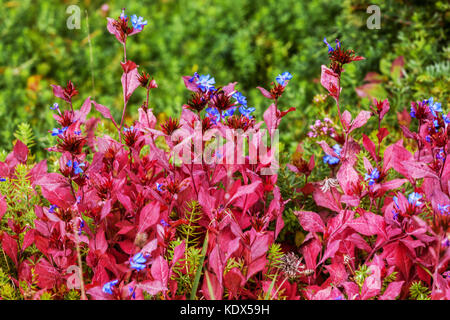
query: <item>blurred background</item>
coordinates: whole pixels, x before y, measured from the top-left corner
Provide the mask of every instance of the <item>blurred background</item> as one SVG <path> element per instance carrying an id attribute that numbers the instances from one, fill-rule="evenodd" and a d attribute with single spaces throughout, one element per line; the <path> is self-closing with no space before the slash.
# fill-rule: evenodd
<path id="1" fill-rule="evenodd" d="M 325 91 L 319 83 L 320 66 L 329 62 L 324 37 L 332 44 L 339 37 L 343 47 L 352 49 L 367 59 L 348 65 L 343 75 L 342 103 L 354 116 L 361 108 L 368 109 L 372 98 L 382 99 L 389 98 L 391 110 L 387 120 L 390 126 L 398 126 L 396 111 L 409 110 L 410 101 L 434 97 L 448 110 L 449 94 L 450 49 L 447 37 L 449 33 L 450 5 L 448 1 L 414 1 L 246 0 L 196 0 L 110 1 L 0 0 L 0 141 L 1 159 L 12 147 L 14 139 L 26 140 L 38 158 L 46 157 L 45 150 L 54 141 L 48 131 L 56 126 L 49 108 L 53 103 L 62 101 L 53 97 L 50 84 L 64 85 L 71 79 L 80 93 L 75 100 L 75 106 L 79 107 L 87 96 L 111 108 L 116 119 L 120 119 L 122 105 L 121 72 L 122 50 L 119 43 L 106 29 L 106 16 L 118 18 L 122 7 L 126 7 L 128 16 L 135 14 L 149 21 L 143 32 L 128 39 L 127 56 L 156 79 L 159 88 L 151 91 L 150 104 L 160 121 L 169 116 L 178 116 L 189 95 L 180 76 L 196 73 L 213 75 L 218 86 L 238 80 L 237 89 L 247 96 L 249 106 L 254 106 L 259 120 L 269 103 L 255 87 L 260 86 L 268 88 L 278 74 L 288 70 L 293 76 L 280 103 L 281 110 L 293 106 L 298 109 L 283 120 L 280 137 L 284 150 L 292 153 L 299 141 L 305 137 L 311 124 L 327 115 L 336 120 L 335 108 L 331 98 L 324 98 Z M 127 124 L 131 125 L 144 98 L 144 90 L 137 89 L 129 102 Z M 366 24 L 370 14 L 365 11 L 372 4 L 378 5 L 381 13 L 381 29 L 369 29 Z M 80 29 L 69 29 L 66 23 L 71 14 L 65 11 L 71 4 L 80 7 Z"/>

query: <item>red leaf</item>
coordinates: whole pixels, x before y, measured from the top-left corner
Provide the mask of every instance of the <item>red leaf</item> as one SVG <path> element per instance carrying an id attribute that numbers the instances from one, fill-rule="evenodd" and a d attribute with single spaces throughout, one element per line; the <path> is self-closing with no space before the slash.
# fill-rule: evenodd
<path id="1" fill-rule="evenodd" d="M 45 289 L 52 289 L 56 284 L 58 280 L 61 277 L 57 269 L 50 264 L 46 259 L 41 259 L 39 263 L 35 266 L 35 271 L 37 275 L 37 279 L 39 287 Z"/>
<path id="2" fill-rule="evenodd" d="M 361 291 L 361 299 L 363 300 L 367 300 L 379 294 L 381 289 L 381 283 L 380 274 L 381 272 L 379 267 L 375 265 L 372 265 L 368 268 L 373 272 L 370 276 L 366 278 Z"/>
<path id="3" fill-rule="evenodd" d="M 385 222 L 384 217 L 380 216 L 368 211 L 364 211 L 361 217 L 354 219 L 348 225 L 356 231 L 362 234 L 367 236 L 378 235 L 386 238 Z"/>
<path id="4" fill-rule="evenodd" d="M 318 214 L 314 212 L 306 211 L 296 211 L 295 214 L 297 215 L 300 224 L 304 230 L 312 232 L 319 232 L 324 233 L 325 231 L 325 226 L 322 220 Z"/>
<path id="5" fill-rule="evenodd" d="M 147 292 L 151 295 L 155 295 L 162 291 L 166 291 L 167 290 L 167 286 L 164 286 L 161 282 L 160 280 L 156 280 L 152 281 L 144 281 L 137 285 L 137 286 Z"/>
<path id="6" fill-rule="evenodd" d="M 23 243 L 21 248 L 22 252 L 27 248 L 34 243 L 35 239 L 35 235 L 36 231 L 35 229 L 31 229 L 27 231 L 24 237 Z"/>
<path id="7" fill-rule="evenodd" d="M 7 210 L 7 203 L 5 199 L 5 197 L 0 194 L 0 220 L 1 222 L 2 218 L 6 212 Z"/>
<path id="8" fill-rule="evenodd" d="M 135 64 L 131 60 L 127 61 L 127 65 L 122 63 L 122 67 L 124 68 L 124 72 L 122 75 L 121 79 L 123 90 L 123 94 L 126 104 L 134 91 L 140 86 L 140 82 L 138 78 L 139 75 L 136 64 Z"/>
<path id="9" fill-rule="evenodd" d="M 337 240 L 333 241 L 330 241 L 332 242 L 328 244 L 324 253 L 324 254 L 318 264 L 320 264 L 327 260 L 329 258 L 333 258 L 338 250 L 340 246 L 341 240 Z"/>
<path id="10" fill-rule="evenodd" d="M 119 32 L 115 26 L 115 19 L 114 19 L 107 17 L 107 30 L 116 37 L 116 38 L 120 43 L 124 44 L 123 39 L 120 32 Z"/>
<path id="11" fill-rule="evenodd" d="M 156 201 L 153 201 L 148 204 L 142 209 L 140 213 L 139 222 L 138 233 L 144 232 L 145 231 L 150 227 L 157 223 L 159 221 L 160 213 L 160 203 Z"/>
<path id="12" fill-rule="evenodd" d="M 322 65 L 321 70 L 321 77 L 320 81 L 323 87 L 334 97 L 337 92 L 338 87 L 339 89 L 339 77 L 335 72 L 324 65 Z"/>
<path id="13" fill-rule="evenodd" d="M 346 161 L 344 161 L 341 166 L 336 176 L 341 186 L 345 193 L 345 194 L 349 194 L 352 195 L 354 186 L 358 185 L 359 181 L 359 176 L 355 169 L 353 167 L 350 162 Z"/>
<path id="14" fill-rule="evenodd" d="M 18 246 L 16 240 L 9 235 L 9 234 L 5 232 L 3 233 L 2 242 L 2 247 L 4 252 L 9 256 L 16 266 L 18 266 L 18 258 L 17 260 Z"/>
<path id="15" fill-rule="evenodd" d="M 70 185 L 65 177 L 57 173 L 49 173 L 35 180 L 35 184 L 41 186 L 43 196 L 51 203 L 56 205 L 61 208 L 66 209 L 74 204 L 75 200 Z"/>
<path id="16" fill-rule="evenodd" d="M 240 287 L 244 285 L 245 281 L 245 279 L 238 267 L 235 267 L 225 274 L 224 279 L 224 284 L 225 286 L 230 292 L 233 296 L 236 296 Z"/>
<path id="17" fill-rule="evenodd" d="M 15 158 L 21 163 L 26 163 L 29 150 L 28 149 L 26 145 L 19 140 L 18 139 L 16 143 L 14 146 L 13 153 Z"/>

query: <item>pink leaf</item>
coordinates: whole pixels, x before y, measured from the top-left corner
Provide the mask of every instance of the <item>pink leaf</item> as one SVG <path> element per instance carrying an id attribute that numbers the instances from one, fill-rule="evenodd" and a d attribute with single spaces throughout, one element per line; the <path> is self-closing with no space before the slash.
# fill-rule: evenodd
<path id="1" fill-rule="evenodd" d="M 122 44 L 124 44 L 123 37 L 122 37 L 120 32 L 116 29 L 115 24 L 115 19 L 114 19 L 107 17 L 107 30 L 116 37 L 117 40 Z"/>
<path id="2" fill-rule="evenodd" d="M 322 65 L 321 70 L 322 70 L 321 74 L 321 78 L 320 81 L 322 85 L 332 96 L 336 96 L 338 88 L 339 88 L 339 76 L 333 71 L 324 65 Z"/>
<path id="3" fill-rule="evenodd" d="M 345 193 L 346 194 L 353 194 L 353 188 L 359 184 L 359 176 L 355 169 L 353 167 L 350 162 L 346 161 L 344 161 L 341 166 L 336 176 L 341 186 Z"/>
<path id="4" fill-rule="evenodd" d="M 394 300 L 400 295 L 401 291 L 404 281 L 398 281 L 394 282 L 391 282 L 387 287 L 384 293 L 379 298 L 379 300 Z"/>
<path id="5" fill-rule="evenodd" d="M 257 89 L 261 90 L 260 91 L 263 95 L 265 97 L 269 99 L 273 99 L 272 94 L 271 96 L 270 92 L 263 88 L 258 86 Z"/>
<path id="6" fill-rule="evenodd" d="M 385 237 L 386 235 L 385 225 L 385 221 L 383 217 L 368 211 L 364 211 L 360 218 L 353 219 L 348 225 L 356 231 L 364 235 L 368 236 L 377 235 Z"/>
<path id="7" fill-rule="evenodd" d="M 325 231 L 325 226 L 322 220 L 318 214 L 314 212 L 306 211 L 296 211 L 295 214 L 297 215 L 300 224 L 304 230 L 312 232 L 319 232 L 324 233 Z"/>
<path id="8" fill-rule="evenodd" d="M 196 79 L 194 78 L 191 83 L 191 81 L 190 81 L 192 77 L 190 76 L 184 76 L 182 77 L 185 85 L 188 90 L 195 92 L 199 91 L 198 85 L 196 83 Z"/>
<path id="9" fill-rule="evenodd" d="M 149 294 L 151 295 L 155 295 L 162 291 L 166 291 L 167 290 L 167 286 L 164 286 L 160 280 L 156 280 L 152 281 L 144 281 L 140 283 L 137 287 L 141 288 Z"/>
<path id="10" fill-rule="evenodd" d="M 221 300 L 223 295 L 223 288 L 218 281 L 217 277 L 212 273 L 205 271 L 202 287 L 202 290 L 206 300 Z"/>
<path id="11" fill-rule="evenodd" d="M 0 222 L 2 218 L 3 217 L 7 210 L 7 203 L 5 199 L 5 197 L 0 194 Z"/>
<path id="12" fill-rule="evenodd" d="M 349 132 L 353 132 L 352 131 L 365 125 L 370 118 L 371 116 L 371 112 L 363 110 L 358 115 L 351 123 Z"/>
<path id="13" fill-rule="evenodd" d="M 169 275 L 169 270 L 167 261 L 161 256 L 158 256 L 153 262 L 151 268 L 151 273 L 154 279 L 160 281 L 163 286 L 167 287 Z"/>
<path id="14" fill-rule="evenodd" d="M 94 101 L 92 101 L 96 110 L 100 112 L 103 116 L 104 117 L 113 121 L 114 125 L 115 123 L 115 121 L 109 109 L 109 108 Z"/>
<path id="15" fill-rule="evenodd" d="M 27 231 L 24 237 L 23 243 L 21 248 L 22 252 L 27 248 L 34 243 L 35 239 L 35 235 L 36 231 L 35 229 L 31 229 Z"/>
<path id="16" fill-rule="evenodd" d="M 134 91 L 140 86 L 140 82 L 138 78 L 139 74 L 137 68 L 138 67 L 136 67 L 131 70 L 123 73 L 121 79 L 123 90 L 123 95 L 125 98 L 125 104 L 129 99 Z"/>
<path id="17" fill-rule="evenodd" d="M 139 108 L 139 122 L 144 126 L 142 127 L 147 128 L 154 129 L 157 122 L 157 120 L 152 111 L 152 109 L 147 109 L 147 111 L 141 108 Z"/>
<path id="18" fill-rule="evenodd" d="M 156 201 L 153 201 L 148 204 L 142 209 L 140 214 L 139 221 L 138 233 L 146 231 L 147 229 L 155 224 L 159 221 L 160 213 L 160 203 Z"/>
<path id="19" fill-rule="evenodd" d="M 54 96 L 62 99 L 68 102 L 70 101 L 69 98 L 68 100 L 64 94 L 64 88 L 58 85 L 51 85 L 51 88 L 52 86 Z"/>

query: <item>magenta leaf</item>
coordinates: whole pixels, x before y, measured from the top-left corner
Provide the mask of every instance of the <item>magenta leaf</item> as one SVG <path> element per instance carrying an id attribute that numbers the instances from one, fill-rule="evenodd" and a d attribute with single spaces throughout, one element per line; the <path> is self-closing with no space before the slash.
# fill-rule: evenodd
<path id="1" fill-rule="evenodd" d="M 319 232 L 324 233 L 325 231 L 325 226 L 322 220 L 318 214 L 314 212 L 306 211 L 296 211 L 295 214 L 297 215 L 300 224 L 304 230 L 312 232 Z"/>
<path id="2" fill-rule="evenodd" d="M 270 92 L 263 88 L 258 86 L 257 89 L 259 89 L 263 96 L 269 99 L 274 99 Z"/>
<path id="3" fill-rule="evenodd" d="M 18 246 L 16 240 L 9 235 L 8 233 L 4 232 L 2 238 L 2 243 L 1 241 L 2 247 L 4 252 L 9 256 L 16 266 L 18 266 L 18 260 L 17 256 L 18 252 Z"/>
<path id="4" fill-rule="evenodd" d="M 143 232 L 147 230 L 147 229 L 155 224 L 159 221 L 160 213 L 160 203 L 156 201 L 153 201 L 146 205 L 141 211 L 139 219 L 139 223 L 138 232 Z"/>

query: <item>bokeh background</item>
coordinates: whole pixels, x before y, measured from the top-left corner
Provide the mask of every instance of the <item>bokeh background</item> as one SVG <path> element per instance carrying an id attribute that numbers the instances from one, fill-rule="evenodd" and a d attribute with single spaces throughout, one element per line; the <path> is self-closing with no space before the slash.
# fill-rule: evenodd
<path id="1" fill-rule="evenodd" d="M 389 98 L 392 110 L 401 111 L 409 106 L 410 100 L 419 100 L 433 96 L 448 110 L 449 94 L 450 49 L 447 37 L 449 33 L 450 5 L 448 1 L 414 1 L 246 0 L 194 0 L 110 1 L 0 0 L 0 141 L 1 159 L 12 147 L 14 139 L 26 140 L 38 158 L 43 158 L 53 139 L 49 132 L 55 125 L 49 106 L 58 100 L 53 97 L 50 84 L 65 84 L 69 79 L 74 82 L 80 93 L 74 104 L 79 107 L 88 95 L 112 109 L 116 119 L 120 119 L 122 104 L 122 92 L 120 84 L 122 51 L 118 42 L 106 29 L 106 16 L 117 18 L 122 7 L 126 7 L 128 15 L 137 14 L 149 21 L 143 32 L 129 39 L 127 55 L 155 78 L 159 87 L 151 93 L 151 106 L 160 119 L 180 114 L 182 105 L 190 97 L 180 76 L 196 72 L 213 75 L 219 85 L 238 80 L 238 90 L 248 97 L 249 105 L 256 107 L 256 117 L 260 119 L 269 102 L 254 88 L 259 85 L 267 88 L 279 73 L 289 71 L 294 75 L 280 104 L 286 108 L 294 106 L 298 109 L 284 120 L 280 137 L 284 150 L 292 152 L 300 140 L 306 136 L 310 124 L 327 115 L 335 118 L 335 111 L 331 99 L 322 99 L 325 91 L 319 84 L 320 64 L 328 64 L 327 48 L 322 41 L 325 36 L 331 44 L 338 37 L 344 47 L 353 49 L 367 59 L 348 65 L 343 75 L 343 103 L 354 115 L 362 108 L 369 108 L 371 96 L 380 99 Z M 365 9 L 373 3 L 381 8 L 381 29 L 367 29 L 366 22 L 369 16 Z M 65 10 L 72 4 L 79 6 L 81 13 L 81 29 L 68 30 L 66 22 L 70 15 Z M 144 90 L 137 90 L 130 101 L 127 121 L 130 126 L 144 97 Z M 397 126 L 397 115 L 392 111 L 387 120 L 393 127 Z"/>

